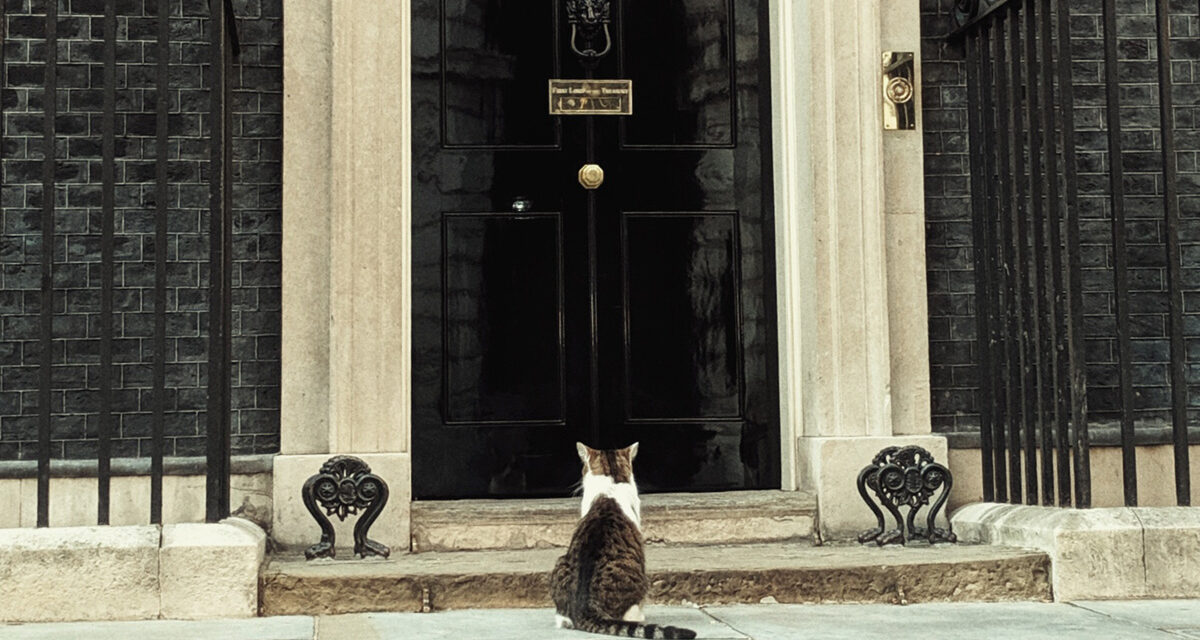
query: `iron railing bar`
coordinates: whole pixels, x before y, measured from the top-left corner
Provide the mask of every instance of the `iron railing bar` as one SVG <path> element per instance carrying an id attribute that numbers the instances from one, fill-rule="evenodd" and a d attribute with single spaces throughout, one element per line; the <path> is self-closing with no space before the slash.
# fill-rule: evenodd
<path id="1" fill-rule="evenodd" d="M 170 0 L 157 0 L 156 139 L 155 250 L 155 275 L 153 296 L 155 313 L 153 344 L 154 359 L 152 377 L 153 408 L 151 442 L 151 485 L 150 522 L 162 523 L 163 471 L 166 391 L 165 378 L 166 344 L 166 270 L 168 219 L 168 183 L 169 107 L 170 103 L 169 76 L 170 42 L 169 24 Z"/>
<path id="2" fill-rule="evenodd" d="M 1040 152 L 1043 134 L 1039 96 L 1039 63 L 1046 64 L 1045 60 L 1038 61 L 1036 0 L 1025 0 L 1025 57 L 1028 80 L 1027 98 L 1028 140 L 1032 213 L 1030 232 L 1034 240 L 1034 254 L 1029 272 L 1033 281 L 1032 314 L 1035 320 L 1032 324 L 1035 366 L 1036 410 L 1035 436 L 1040 435 L 1041 471 L 1041 504 L 1048 507 L 1054 503 L 1054 475 L 1050 436 L 1046 415 L 1053 410 L 1048 395 L 1053 383 L 1045 375 L 1051 347 L 1047 338 L 1049 331 L 1047 326 L 1050 309 L 1046 299 L 1048 288 L 1046 284 L 1046 259 L 1044 195 L 1044 180 Z"/>
<path id="3" fill-rule="evenodd" d="M 1065 242 L 1067 257 L 1065 280 L 1068 361 L 1071 398 L 1071 422 L 1073 435 L 1075 495 L 1074 505 L 1079 508 L 1091 507 L 1090 449 L 1087 420 L 1086 377 L 1083 344 L 1082 281 L 1080 257 L 1078 181 L 1074 137 L 1074 92 L 1073 88 L 1069 0 L 1057 0 L 1058 34 L 1059 54 L 1056 62 L 1061 95 L 1063 171 L 1066 191 Z"/>
<path id="4" fill-rule="evenodd" d="M 232 72 L 236 32 L 232 0 L 224 0 L 226 18 L 225 25 L 226 31 L 222 56 L 224 77 L 222 84 L 224 110 L 223 115 L 222 166 L 223 260 L 222 303 L 224 325 L 221 364 L 223 375 L 221 450 L 218 481 L 221 485 L 221 517 L 228 517 L 230 512 L 231 487 L 232 427 L 232 380 L 233 288 L 232 284 L 233 262 L 233 142 L 232 138 L 233 124 Z"/>
<path id="5" fill-rule="evenodd" d="M 56 155 L 57 33 L 57 2 L 52 0 L 45 3 L 46 60 L 44 68 L 43 131 L 44 149 L 41 224 L 42 230 L 40 336 L 41 362 L 39 374 L 39 401 L 37 510 L 37 527 L 49 526 L 49 477 L 52 387 L 53 344 L 53 279 L 55 192 Z"/>
<path id="6" fill-rule="evenodd" d="M 210 0 L 211 71 L 210 240 L 210 279 L 207 428 L 206 451 L 208 460 L 206 490 L 206 519 L 213 523 L 228 516 L 230 495 L 229 480 L 231 427 L 230 412 L 231 303 L 232 239 L 229 216 L 232 197 L 230 180 L 232 173 L 229 138 L 231 131 L 230 86 L 231 57 L 228 0 Z"/>
<path id="7" fill-rule="evenodd" d="M 979 30 L 982 76 L 982 122 L 984 126 L 984 162 L 987 226 L 992 241 L 987 243 L 987 259 L 994 278 L 1002 277 L 1002 265 L 999 251 L 996 246 L 1000 237 L 998 230 L 999 225 L 1000 195 L 996 185 L 998 162 L 995 152 L 998 147 L 997 122 L 997 110 L 995 106 L 995 43 L 992 34 L 994 24 Z M 989 337 L 992 388 L 991 396 L 995 409 L 993 416 L 993 455 L 995 478 L 995 500 L 1005 502 L 1008 498 L 1005 426 L 1007 421 L 1007 405 L 1004 397 L 1006 376 L 1002 372 L 1006 352 L 1003 347 L 1004 306 L 1000 283 L 994 279 L 990 293 L 993 312 Z"/>
<path id="8" fill-rule="evenodd" d="M 115 57 L 117 33 L 116 7 L 114 2 L 105 2 L 103 22 L 104 39 L 103 48 L 102 149 L 101 251 L 100 370 L 100 384 L 98 444 L 98 524 L 105 525 L 109 523 L 111 471 L 111 443 L 114 430 L 112 409 L 113 379 L 113 320 L 114 253 L 115 201 L 115 100 L 116 68 Z"/>
<path id="9" fill-rule="evenodd" d="M 233 4 L 233 0 L 223 0 L 225 15 L 225 24 L 227 31 L 227 41 L 232 59 L 237 60 L 240 55 L 241 46 L 240 35 Z"/>
<path id="10" fill-rule="evenodd" d="M 966 36 L 966 67 L 967 71 L 969 146 L 973 242 L 973 255 L 976 288 L 975 299 L 976 341 L 978 374 L 977 379 L 977 400 L 980 418 L 980 426 L 983 500 L 989 502 L 995 500 L 994 469 L 992 458 L 993 403 L 991 361 L 991 312 L 990 301 L 992 285 L 988 254 L 989 240 L 986 232 L 987 202 L 985 192 L 989 181 L 985 173 L 982 110 L 984 84 L 981 79 L 982 75 L 980 48 L 982 37 L 977 30 Z"/>
<path id="11" fill-rule="evenodd" d="M 999 155 L 1001 204 L 999 210 L 1003 268 L 1005 321 L 1004 342 L 1006 351 L 1005 372 L 1009 478 L 1009 501 L 1015 504 L 1022 502 L 1020 431 L 1021 419 L 1021 348 L 1019 336 L 1020 298 L 1016 283 L 1019 277 L 1016 272 L 1015 227 L 1017 200 L 1015 160 L 1017 141 L 1013 89 L 1010 83 L 1011 61 L 1006 35 L 1011 19 L 1006 13 L 996 19 L 997 31 L 997 94 L 1000 107 L 998 113 L 1004 134 L 999 137 Z"/>
<path id="12" fill-rule="evenodd" d="M 1016 297 L 1016 320 L 1021 394 L 1020 431 L 1014 431 L 1014 441 L 1024 455 L 1025 501 L 1030 504 L 1037 504 L 1037 465 L 1033 431 L 1036 413 L 1034 394 L 1036 390 L 1031 363 L 1036 347 L 1030 340 L 1030 327 L 1036 319 L 1031 315 L 1029 258 L 1028 215 L 1025 152 L 1023 134 L 1025 127 L 1023 103 L 1025 87 L 1021 55 L 1022 49 L 1020 3 L 1012 3 L 1009 14 L 1009 49 L 1012 105 L 1011 122 L 1014 202 L 1012 223 L 1014 244 L 1013 280 Z"/>
<path id="13" fill-rule="evenodd" d="M 1049 238 L 1049 277 L 1046 282 L 1053 301 L 1051 327 L 1053 382 L 1053 407 L 1058 488 L 1057 501 L 1058 506 L 1069 506 L 1072 500 L 1070 451 L 1068 433 L 1069 404 L 1068 400 L 1069 380 L 1067 361 L 1061 227 L 1062 213 L 1060 200 L 1057 137 L 1058 124 L 1055 109 L 1054 77 L 1053 73 L 1054 57 L 1053 15 L 1048 3 L 1043 3 L 1040 17 L 1042 57 L 1048 71 L 1042 77 L 1043 111 L 1042 116 L 1043 128 L 1046 132 L 1044 149 L 1047 180 L 1047 209 L 1046 232 Z"/>
<path id="14" fill-rule="evenodd" d="M 6 6 L 4 2 L 0 0 L 0 98 L 1 98 L 5 87 L 7 87 L 7 65 L 4 59 L 5 46 L 6 42 L 7 25 Z M 0 99 L 0 160 L 1 162 L 4 158 L 4 152 L 5 146 L 3 143 L 7 136 L 6 119 L 4 111 L 4 100 Z M 4 207 L 2 201 L 0 201 L 0 216 L 2 216 Z M 2 181 L 0 181 L 0 186 L 2 186 Z"/>
<path id="15" fill-rule="evenodd" d="M 1182 265 L 1179 234 L 1180 216 L 1177 188 L 1178 170 L 1175 149 L 1171 70 L 1169 0 L 1156 0 L 1156 30 L 1158 54 L 1158 76 L 1163 165 L 1163 203 L 1165 211 L 1169 314 L 1170 349 L 1176 495 L 1177 505 L 1190 506 L 1190 472 L 1187 427 L 1187 412 L 1188 394 L 1186 374 L 1186 353 L 1183 335 L 1183 288 L 1181 280 Z"/>
<path id="16" fill-rule="evenodd" d="M 6 7 L 4 2 L 0 2 L 0 92 L 7 86 L 7 66 L 4 60 L 3 52 L 7 49 L 5 49 L 7 26 Z M 0 160 L 3 160 L 3 140 L 5 139 L 7 131 L 5 123 L 3 100 L 0 100 Z M 0 214 L 3 210 L 3 206 L 0 203 Z"/>
<path id="17" fill-rule="evenodd" d="M 1111 234 L 1113 245 L 1113 271 L 1117 342 L 1122 454 L 1123 493 L 1125 506 L 1137 506 L 1136 448 L 1134 444 L 1134 397 L 1133 393 L 1128 274 L 1127 234 L 1124 201 L 1125 197 L 1121 135 L 1116 14 L 1115 0 L 1104 0 L 1102 10 L 1105 67 L 1106 119 L 1109 160 L 1109 176 L 1111 219 Z"/>

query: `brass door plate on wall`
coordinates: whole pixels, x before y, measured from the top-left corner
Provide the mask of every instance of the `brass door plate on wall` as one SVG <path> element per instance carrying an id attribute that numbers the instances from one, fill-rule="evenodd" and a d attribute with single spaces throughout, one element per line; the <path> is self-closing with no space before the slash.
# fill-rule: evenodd
<path id="1" fill-rule="evenodd" d="M 882 70 L 883 100 L 883 129 L 888 130 L 916 130 L 916 103 L 915 60 L 913 52 L 903 52 L 889 51 L 883 53 Z"/>

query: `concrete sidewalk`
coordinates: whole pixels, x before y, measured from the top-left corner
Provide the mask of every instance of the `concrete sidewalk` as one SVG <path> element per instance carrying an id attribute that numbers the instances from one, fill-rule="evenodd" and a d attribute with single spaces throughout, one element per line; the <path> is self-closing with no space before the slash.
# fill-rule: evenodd
<path id="1" fill-rule="evenodd" d="M 689 627 L 699 631 L 699 637 L 714 640 L 787 640 L 807 638 L 861 640 L 876 638 L 891 640 L 913 639 L 1068 640 L 1159 640 L 1200 639 L 1200 600 L 1060 603 L 955 603 L 902 606 L 886 605 L 785 605 L 777 604 L 689 607 L 649 607 L 646 614 L 650 622 Z M 116 640 L 311 640 L 430 639 L 479 640 L 582 640 L 605 637 L 553 628 L 553 613 L 547 609 L 471 610 L 421 614 L 362 614 L 320 617 L 295 616 L 238 620 L 113 622 L 12 625 L 0 625 L 0 640 L 79 639 Z"/>

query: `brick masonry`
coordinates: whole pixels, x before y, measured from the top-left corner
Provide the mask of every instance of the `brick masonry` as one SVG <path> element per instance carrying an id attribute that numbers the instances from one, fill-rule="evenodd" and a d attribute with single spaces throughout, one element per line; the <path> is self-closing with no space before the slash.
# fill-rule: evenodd
<path id="1" fill-rule="evenodd" d="M 235 0 L 243 49 L 234 87 L 235 227 L 234 452 L 269 453 L 279 448 L 280 183 L 282 87 L 281 0 Z M 99 379 L 99 241 L 102 0 L 60 0 L 56 214 L 53 430 L 56 456 L 89 457 L 95 453 Z M 966 89 L 962 50 L 944 42 L 953 0 L 922 0 L 923 102 L 933 421 L 938 432 L 967 433 L 978 429 Z M 42 140 L 43 0 L 5 0 L 2 171 L 0 261 L 0 460 L 33 458 L 38 410 L 37 388 Z M 207 0 L 170 0 L 172 41 L 168 323 L 168 454 L 194 456 L 203 452 L 207 318 Z M 154 1 L 119 0 L 117 121 L 116 368 L 117 456 L 144 455 L 149 431 L 153 310 Z M 1135 384 L 1139 424 L 1162 424 L 1170 398 L 1157 101 L 1153 3 L 1149 0 L 1118 0 L 1122 116 L 1125 157 Z M 1072 0 L 1076 88 L 1090 409 L 1096 423 L 1116 418 L 1116 356 L 1100 9 L 1100 0 Z M 1196 3 L 1174 0 L 1172 7 L 1173 68 L 1185 285 L 1185 330 L 1189 355 L 1200 351 L 1200 224 L 1200 24 Z M 1200 370 L 1189 364 L 1189 383 L 1200 384 Z"/>
<path id="2" fill-rule="evenodd" d="M 242 51 L 235 68 L 233 93 L 234 223 L 233 453 L 274 453 L 279 447 L 282 67 L 282 0 L 234 0 Z M 55 457 L 84 458 L 96 455 L 100 377 L 101 120 L 103 88 L 103 0 L 59 0 L 55 217 L 52 430 Z M 39 408 L 38 389 L 42 186 L 43 146 L 44 0 L 5 0 L 2 170 L 0 258 L 0 460 L 35 458 Z M 208 0 L 170 0 L 170 118 L 167 284 L 166 455 L 203 455 L 207 375 L 209 108 Z M 155 84 L 157 0 L 118 0 L 116 96 L 114 362 L 115 456 L 147 455 L 151 425 L 154 298 Z"/>
<path id="3" fill-rule="evenodd" d="M 966 75 L 963 49 L 945 41 L 954 0 L 922 0 L 923 111 L 924 121 L 927 253 L 933 415 L 936 432 L 965 433 L 978 432 L 977 368 L 974 317 L 974 282 L 969 180 Z M 1154 0 L 1117 0 L 1120 94 L 1132 340 L 1136 417 L 1139 428 L 1169 424 L 1170 389 L 1161 141 L 1159 123 Z M 1101 0 L 1070 0 L 1079 179 L 1089 420 L 1092 425 L 1111 425 L 1119 418 L 1118 367 L 1109 191 Z M 1200 21 L 1197 3 L 1172 0 L 1170 20 L 1174 111 L 1180 197 L 1187 356 L 1192 361 L 1200 354 Z M 1200 368 L 1190 363 L 1187 369 L 1193 407 L 1200 407 Z M 1195 426 L 1198 416 L 1193 408 L 1188 421 Z"/>

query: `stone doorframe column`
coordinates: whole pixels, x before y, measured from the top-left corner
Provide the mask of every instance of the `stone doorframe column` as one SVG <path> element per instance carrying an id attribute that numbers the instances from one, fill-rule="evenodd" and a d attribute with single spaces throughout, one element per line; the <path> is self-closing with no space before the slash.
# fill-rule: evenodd
<path id="1" fill-rule="evenodd" d="M 873 517 L 862 503 L 855 486 L 856 475 L 883 446 L 913 444 L 928 448 L 939 460 L 946 462 L 945 439 L 931 434 L 924 235 L 923 164 L 919 109 L 917 131 L 882 130 L 882 51 L 911 51 L 918 57 L 917 84 L 920 88 L 920 41 L 919 0 L 808 0 L 774 2 L 771 7 L 777 267 L 784 466 L 795 473 L 783 485 L 816 492 L 821 535 L 842 538 L 874 525 Z"/>
<path id="2" fill-rule="evenodd" d="M 283 293 L 282 326 L 281 455 L 275 459 L 273 539 L 288 547 L 302 547 L 318 541 L 320 531 L 301 503 L 300 486 L 333 454 L 361 456 L 391 487 L 390 501 L 371 531 L 372 537 L 399 552 L 409 549 L 410 430 L 410 232 L 410 15 L 408 0 L 284 0 L 284 32 Z M 352 543 L 349 523 L 337 531 L 339 545 Z"/>
<path id="3" fill-rule="evenodd" d="M 921 141 L 920 132 L 882 132 L 879 71 L 884 48 L 919 52 L 919 0 L 770 0 L 773 91 L 783 489 L 809 489 L 817 494 L 822 534 L 837 537 L 874 523 L 852 486 L 856 474 L 884 444 L 919 443 L 944 460 L 945 440 L 930 436 Z M 281 453 L 275 461 L 273 538 L 287 547 L 315 543 L 319 532 L 300 502 L 300 485 L 331 455 L 342 453 L 362 456 L 390 485 L 393 494 L 371 536 L 398 551 L 408 549 L 411 490 L 410 283 L 410 0 L 284 0 L 283 283 Z M 338 541 L 350 542 L 349 527 L 339 531 Z"/>

